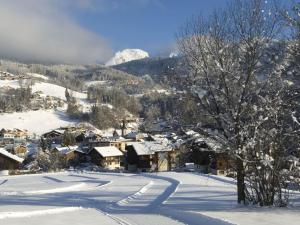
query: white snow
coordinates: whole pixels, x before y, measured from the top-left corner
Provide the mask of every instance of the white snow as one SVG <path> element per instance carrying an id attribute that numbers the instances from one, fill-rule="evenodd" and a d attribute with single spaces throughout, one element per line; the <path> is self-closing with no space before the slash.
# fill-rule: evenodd
<path id="1" fill-rule="evenodd" d="M 32 89 L 33 92 L 40 91 L 41 91 L 46 95 L 55 97 L 59 98 L 63 100 L 66 100 L 65 95 L 65 88 L 61 86 L 54 84 L 46 83 L 42 82 L 38 82 L 36 83 L 35 83 Z M 84 93 L 82 93 L 74 91 L 69 90 L 69 91 L 72 95 L 72 96 L 76 98 L 84 101 L 87 97 L 88 96 Z"/>
<path id="2" fill-rule="evenodd" d="M 251 225 L 280 225 L 284 224 L 299 225 L 300 217 L 299 211 L 300 195 L 298 191 L 293 194 L 291 200 L 292 206 L 285 208 L 238 206 L 236 202 L 236 190 L 235 181 L 230 178 L 192 173 L 175 173 L 177 172 L 131 174 L 113 173 L 77 172 L 67 172 L 65 173 L 17 176 L 7 177 L 0 177 L 0 193 L 1 197 L 0 212 L 0 223 L 7 225 L 18 225 L 22 224 L 39 225 L 67 224 L 78 225 L 96 225 L 100 223 L 107 225 L 177 225 L 181 224 L 200 225 L 226 225 L 230 224 Z M 15 192 L 19 195 L 3 195 L 10 192 Z"/>
<path id="3" fill-rule="evenodd" d="M 95 80 L 93 81 L 87 81 L 84 83 L 88 86 L 99 85 L 97 84 L 101 85 L 104 85 L 108 83 L 108 81 L 103 81 Z"/>
<path id="4" fill-rule="evenodd" d="M 178 57 L 179 53 L 175 51 L 176 52 L 172 52 L 169 54 L 169 58 L 171 58 Z"/>
<path id="5" fill-rule="evenodd" d="M 46 95 L 62 99 L 62 100 L 66 100 L 65 95 L 65 87 L 64 87 L 54 84 L 43 82 L 35 82 L 35 83 L 32 88 L 32 92 L 36 92 L 39 91 L 43 92 L 44 95 Z M 18 88 L 20 87 L 19 82 L 18 80 L 0 80 L 0 87 L 3 87 L 8 86 L 14 88 Z M 85 101 L 87 97 L 87 94 L 69 90 L 69 91 L 72 95 L 74 97 L 80 100 L 81 101 Z"/>
<path id="6" fill-rule="evenodd" d="M 148 58 L 149 56 L 150 55 L 146 52 L 140 49 L 126 49 L 122 51 L 118 51 L 113 58 L 112 58 L 104 65 L 109 66 L 111 66 L 120 64 L 134 60 L 142 59 L 144 58 Z"/>
<path id="7" fill-rule="evenodd" d="M 49 131 L 58 127 L 65 126 L 73 125 L 79 121 L 72 120 L 68 118 L 63 109 L 61 109 L 56 111 L 52 110 L 47 110 L 32 111 L 17 113 L 7 114 L 9 113 L 1 114 L 0 117 L 0 128 L 13 129 L 13 128 L 26 129 L 31 133 L 35 133 L 39 135 Z M 54 84 L 43 82 L 35 82 L 32 88 L 32 92 L 42 91 L 42 95 L 55 97 L 66 101 L 65 94 L 65 88 L 61 86 Z M 86 98 L 87 98 L 87 94 L 69 90 L 69 92 L 73 97 L 77 98 L 78 102 L 83 105 L 83 109 L 90 109 L 90 105 L 88 105 Z M 0 88 L 7 87 L 15 88 L 19 88 L 20 84 L 18 80 L 0 80 Z M 39 74 L 33 74 L 37 76 Z"/>
<path id="8" fill-rule="evenodd" d="M 17 196 L 24 195 L 39 195 L 57 193 L 61 193 L 65 192 L 76 191 L 85 190 L 87 185 L 84 183 L 80 183 L 71 186 L 59 188 L 50 189 L 40 190 L 27 191 L 15 192 L 16 191 L 8 192 L 0 192 L 0 196 L 14 196 L 19 195 Z"/>
<path id="9" fill-rule="evenodd" d="M 56 110 L 48 110 L 46 111 L 42 110 L 37 111 L 32 111 L 24 112 L 10 113 L 0 114 L 0 128 L 12 129 L 14 128 L 25 129 L 29 131 L 30 133 L 34 133 L 40 135 L 47 132 L 60 127 L 73 125 L 79 122 L 78 121 L 69 119 L 64 111 L 60 110 L 54 111 Z"/>
<path id="10" fill-rule="evenodd" d="M 1 88 L 5 87 L 9 87 L 14 88 L 14 89 L 19 88 L 19 81 L 17 80 L 0 80 L 0 86 Z"/>
<path id="11" fill-rule="evenodd" d="M 44 80 L 48 80 L 50 79 L 46 76 L 41 74 L 35 73 L 27 73 L 27 75 L 28 75 L 35 78 L 39 78 Z"/>
<path id="12" fill-rule="evenodd" d="M 83 209 L 80 207 L 64 207 L 62 208 L 53 209 L 43 210 L 30 211 L 16 212 L 4 212 L 0 213 L 0 220 L 11 218 L 20 218 L 37 216 L 48 215 L 58 214 L 63 213 L 77 211 Z"/>

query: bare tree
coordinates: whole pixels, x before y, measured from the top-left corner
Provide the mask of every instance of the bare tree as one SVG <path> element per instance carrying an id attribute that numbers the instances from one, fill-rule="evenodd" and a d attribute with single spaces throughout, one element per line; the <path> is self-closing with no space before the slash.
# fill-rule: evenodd
<path id="1" fill-rule="evenodd" d="M 237 176 L 237 185 L 238 203 L 245 203 L 246 199 L 257 202 L 262 205 L 268 205 L 273 204 L 276 192 L 281 190 L 279 184 L 273 180 L 280 179 L 274 174 L 283 166 L 280 160 L 275 161 L 278 170 L 274 171 L 274 157 L 282 156 L 278 141 L 283 139 L 277 139 L 286 129 L 281 128 L 282 122 L 282 114 L 285 110 L 285 106 L 282 102 L 286 92 L 286 86 L 281 75 L 285 62 L 284 43 L 275 40 L 280 31 L 279 20 L 270 5 L 265 5 L 265 1 L 259 0 L 233 0 L 231 4 L 224 10 L 214 12 L 209 18 L 205 19 L 201 17 L 194 18 L 184 26 L 178 36 L 178 43 L 180 51 L 185 57 L 191 71 L 190 80 L 190 89 L 193 93 L 197 94 L 203 115 L 214 122 L 219 135 L 226 142 L 230 155 L 234 157 Z M 268 167 L 253 172 L 253 168 L 260 168 L 265 163 Z M 267 183 L 271 180 L 274 184 L 266 189 Z M 257 180 L 257 176 L 264 177 L 263 183 Z M 245 183 L 250 184 L 250 191 L 249 193 Z M 252 187 L 257 189 L 257 193 L 252 193 Z M 250 176 L 254 172 L 254 178 Z M 244 180 L 247 175 L 247 182 Z"/>

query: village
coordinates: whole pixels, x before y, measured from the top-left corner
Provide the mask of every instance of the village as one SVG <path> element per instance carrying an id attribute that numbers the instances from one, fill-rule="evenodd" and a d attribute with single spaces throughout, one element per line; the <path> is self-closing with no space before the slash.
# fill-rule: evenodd
<path id="1" fill-rule="evenodd" d="M 3 174 L 15 174 L 43 172 L 42 166 L 37 163 L 41 155 L 57 155 L 58 159 L 61 163 L 56 169 L 66 169 L 70 168 L 81 169 L 87 167 L 104 171 L 135 172 L 156 172 L 176 170 L 195 171 L 220 175 L 233 175 L 232 165 L 221 144 L 214 140 L 192 130 L 182 131 L 180 135 L 173 133 L 158 133 L 158 131 L 147 133 L 142 133 L 137 130 L 127 129 L 126 124 L 132 122 L 132 118 L 121 122 L 121 129 L 99 130 L 89 124 L 82 123 L 75 126 L 62 127 L 52 130 L 37 137 L 32 136 L 28 130 L 16 129 L 0 129 L 0 169 Z"/>

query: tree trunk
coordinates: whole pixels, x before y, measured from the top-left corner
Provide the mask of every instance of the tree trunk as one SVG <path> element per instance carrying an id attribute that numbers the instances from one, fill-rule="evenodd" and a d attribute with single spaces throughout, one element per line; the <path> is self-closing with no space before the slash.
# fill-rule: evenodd
<path id="1" fill-rule="evenodd" d="M 238 203 L 241 204 L 245 204 L 245 184 L 244 177 L 245 177 L 243 161 L 239 158 L 238 158 L 236 163 L 238 164 L 236 165 L 237 171 L 237 185 Z"/>

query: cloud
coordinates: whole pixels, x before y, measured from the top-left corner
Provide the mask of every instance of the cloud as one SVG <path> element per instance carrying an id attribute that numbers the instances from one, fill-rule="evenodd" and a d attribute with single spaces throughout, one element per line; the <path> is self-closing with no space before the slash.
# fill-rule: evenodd
<path id="1" fill-rule="evenodd" d="M 85 63 L 104 62 L 111 57 L 112 52 L 109 46 L 109 42 L 102 37 L 90 31 L 79 25 L 71 15 L 72 7 L 82 10 L 91 10 L 96 1 L 92 0 L 0 0 L 0 56 L 5 57 L 15 58 L 19 60 L 30 61 L 69 63 Z"/>

